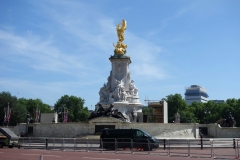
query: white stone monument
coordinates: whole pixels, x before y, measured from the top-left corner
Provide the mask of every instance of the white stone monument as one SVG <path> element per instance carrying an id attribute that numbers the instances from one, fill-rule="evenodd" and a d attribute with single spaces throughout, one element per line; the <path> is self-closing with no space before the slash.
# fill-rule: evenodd
<path id="1" fill-rule="evenodd" d="M 112 68 L 110 72 L 110 75 L 107 80 L 107 83 L 104 83 L 103 87 L 101 87 L 99 93 L 100 99 L 97 105 L 96 104 L 96 109 L 97 111 L 98 107 L 99 102 L 104 108 L 108 108 L 112 103 L 114 105 L 114 109 L 116 109 L 123 114 L 125 118 L 127 118 L 126 122 L 136 122 L 136 117 L 139 117 L 138 121 L 141 122 L 142 120 L 142 105 L 139 100 L 138 91 L 137 87 L 135 86 L 134 82 L 135 81 L 130 79 L 130 74 L 129 65 L 131 62 L 130 56 L 127 55 L 126 52 L 127 45 L 126 45 L 122 43 L 124 39 L 124 31 L 126 28 L 126 21 L 122 19 L 122 23 L 117 25 L 118 41 L 116 46 L 113 44 L 115 48 L 114 53 L 114 55 L 109 58 L 112 64 Z"/>

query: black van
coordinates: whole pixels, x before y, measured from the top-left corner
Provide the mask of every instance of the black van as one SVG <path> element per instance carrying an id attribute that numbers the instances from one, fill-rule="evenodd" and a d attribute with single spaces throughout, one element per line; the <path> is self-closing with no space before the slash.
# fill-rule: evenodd
<path id="1" fill-rule="evenodd" d="M 107 149 L 126 148 L 143 148 L 144 151 L 150 151 L 154 148 L 158 148 L 159 146 L 159 140 L 153 137 L 146 132 L 140 129 L 103 129 L 100 136 L 100 147 L 103 148 Z"/>

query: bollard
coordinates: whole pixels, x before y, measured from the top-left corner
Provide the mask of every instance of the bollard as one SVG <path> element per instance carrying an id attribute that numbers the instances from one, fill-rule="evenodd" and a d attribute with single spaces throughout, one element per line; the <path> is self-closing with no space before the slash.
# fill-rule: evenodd
<path id="1" fill-rule="evenodd" d="M 133 143 L 133 139 L 131 139 L 131 154 L 133 154 L 133 147 L 134 147 Z"/>
<path id="2" fill-rule="evenodd" d="M 151 147 L 150 142 L 147 138 L 148 146 L 148 154 L 150 154 L 150 152 L 151 148 L 149 147 Z"/>
<path id="3" fill-rule="evenodd" d="M 87 151 L 85 152 L 89 152 L 89 140 L 90 139 L 86 138 L 87 142 Z"/>
<path id="4" fill-rule="evenodd" d="M 168 144 L 168 156 L 170 156 L 170 140 L 169 139 L 167 140 Z"/>
<path id="5" fill-rule="evenodd" d="M 74 151 L 76 151 L 76 139 L 74 137 Z"/>
<path id="6" fill-rule="evenodd" d="M 46 147 L 46 151 L 48 148 L 48 141 L 47 137 L 45 143 Z"/>
<path id="7" fill-rule="evenodd" d="M 117 151 L 118 147 L 118 143 L 116 137 L 115 139 L 115 153 L 118 153 L 118 149 Z"/>
<path id="8" fill-rule="evenodd" d="M 236 143 L 235 144 L 235 139 L 233 139 L 233 149 L 235 149 Z"/>
<path id="9" fill-rule="evenodd" d="M 62 140 L 62 151 L 65 151 L 65 142 L 63 137 Z"/>
<path id="10" fill-rule="evenodd" d="M 165 139 L 163 140 L 164 150 L 166 149 L 166 140 Z"/>
<path id="11" fill-rule="evenodd" d="M 39 160 L 43 160 L 43 156 L 41 154 Z"/>
<path id="12" fill-rule="evenodd" d="M 31 137 L 29 137 L 29 150 L 31 146 Z"/>

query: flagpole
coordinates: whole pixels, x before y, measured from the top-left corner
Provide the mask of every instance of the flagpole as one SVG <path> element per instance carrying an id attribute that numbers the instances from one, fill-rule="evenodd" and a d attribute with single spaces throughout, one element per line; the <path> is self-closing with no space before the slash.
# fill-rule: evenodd
<path id="1" fill-rule="evenodd" d="M 38 115 L 38 104 L 36 108 L 35 119 L 35 123 L 38 123 L 38 117 L 37 119 Z"/>
<path id="2" fill-rule="evenodd" d="M 8 103 L 8 107 L 7 114 L 7 118 L 9 118 L 9 101 Z M 8 121 L 9 121 L 9 120 L 8 119 Z"/>

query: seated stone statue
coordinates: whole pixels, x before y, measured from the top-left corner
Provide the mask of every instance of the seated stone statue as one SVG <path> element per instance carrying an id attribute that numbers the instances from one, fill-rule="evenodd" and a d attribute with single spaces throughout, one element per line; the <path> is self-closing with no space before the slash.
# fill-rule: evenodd
<path id="1" fill-rule="evenodd" d="M 121 88 L 121 99 L 122 101 L 126 101 L 127 99 L 127 94 L 125 90 L 125 87 L 123 85 Z"/>
<path id="2" fill-rule="evenodd" d="M 134 79 L 133 81 L 132 79 L 129 85 L 129 91 L 130 95 L 138 95 L 138 90 L 135 85 L 134 83 Z"/>
<path id="3" fill-rule="evenodd" d="M 180 114 L 177 112 L 175 115 L 175 123 L 180 123 Z"/>

